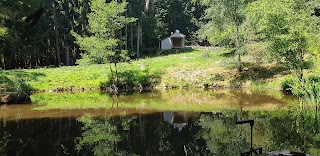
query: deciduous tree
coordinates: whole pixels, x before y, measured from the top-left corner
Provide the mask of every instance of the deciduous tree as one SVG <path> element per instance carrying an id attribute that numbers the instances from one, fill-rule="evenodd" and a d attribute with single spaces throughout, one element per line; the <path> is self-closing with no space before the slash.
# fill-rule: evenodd
<path id="1" fill-rule="evenodd" d="M 250 22 L 254 29 L 255 34 L 259 36 L 260 40 L 268 43 L 269 51 L 270 56 L 275 60 L 282 62 L 292 70 L 302 81 L 303 77 L 303 69 L 306 68 L 311 56 L 320 48 L 318 43 L 320 31 L 318 23 L 319 23 L 319 19 L 314 13 L 315 8 L 314 7 L 320 4 L 318 1 L 294 0 L 280 0 L 276 1 L 268 0 L 259 0 L 249 5 L 246 11 L 248 21 Z"/>
<path id="2" fill-rule="evenodd" d="M 247 5 L 252 1 L 250 0 L 193 0 L 201 3 L 208 6 L 207 10 L 206 8 L 204 19 L 205 18 L 207 22 L 203 25 L 199 31 L 199 35 L 203 38 L 208 38 L 209 42 L 215 45 L 220 45 L 235 48 L 238 58 L 237 64 L 238 71 L 242 71 L 241 60 L 241 56 L 244 52 L 244 46 L 245 42 L 244 33 L 245 28 L 243 25 L 245 20 L 245 16 L 243 11 Z"/>

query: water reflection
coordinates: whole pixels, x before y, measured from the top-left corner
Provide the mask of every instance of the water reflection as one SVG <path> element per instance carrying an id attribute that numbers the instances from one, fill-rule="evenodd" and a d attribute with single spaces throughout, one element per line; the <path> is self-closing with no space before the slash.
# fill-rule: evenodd
<path id="1" fill-rule="evenodd" d="M 118 114 L 122 114 L 118 110 L 124 109 L 129 110 L 124 113 L 131 114 L 143 111 L 145 113 L 149 112 L 170 111 L 184 111 L 203 112 L 231 110 L 268 110 L 287 109 L 289 103 L 293 100 L 292 96 L 286 96 L 279 93 L 274 95 L 271 95 L 257 92 L 253 93 L 247 92 L 240 90 L 209 90 L 205 91 L 201 90 L 171 90 L 169 91 L 152 91 L 140 93 L 134 92 L 123 92 L 114 98 L 113 96 L 103 92 L 89 92 L 67 93 L 44 93 L 32 95 L 32 105 L 18 105 L 0 106 L 0 118 L 7 120 L 34 119 L 41 118 L 63 118 L 72 116 L 77 117 L 84 115 L 85 113 L 89 113 L 95 116 L 104 116 L 111 113 Z"/>
<path id="2" fill-rule="evenodd" d="M 51 118 L 9 121 L 2 120 L 0 123 L 0 155 L 187 155 L 218 155 L 233 156 L 245 151 L 249 148 L 250 138 L 250 127 L 235 125 L 236 118 L 239 118 L 239 111 L 225 111 L 217 113 L 215 112 L 194 113 L 186 112 L 160 112 L 148 114 L 137 113 L 125 116 L 118 116 L 94 117 L 84 116 L 80 118 L 59 118 L 55 119 Z M 280 110 L 276 111 L 243 111 L 241 115 L 243 119 L 255 119 L 254 134 L 254 146 L 262 146 L 264 152 L 285 149 L 300 152 L 304 152 L 316 155 L 320 155 L 320 142 L 319 121 L 316 114 L 309 111 L 293 111 Z"/>
<path id="3" fill-rule="evenodd" d="M 84 124 L 82 128 L 83 132 L 81 136 L 75 140 L 77 141 L 76 149 L 82 154 L 86 155 L 91 154 L 86 150 L 90 149 L 93 154 L 98 156 L 113 155 L 133 155 L 128 152 L 127 144 L 119 148 L 117 147 L 124 141 L 128 141 L 128 135 L 126 135 L 130 129 L 131 125 L 135 124 L 134 122 L 135 117 L 127 117 L 115 119 L 116 118 L 108 118 L 94 119 L 85 115 L 84 117 L 79 118 L 79 121 Z"/>
<path id="4" fill-rule="evenodd" d="M 179 115 L 177 113 L 171 112 L 164 112 L 162 113 L 163 117 L 163 121 L 164 121 L 172 125 L 173 125 L 173 127 L 179 131 L 179 132 L 188 125 L 187 120 L 187 113 L 183 113 Z"/>
<path id="5" fill-rule="evenodd" d="M 215 155 L 234 156 L 246 150 L 250 147 L 250 127 L 238 126 L 234 123 L 238 112 L 230 111 L 221 114 L 211 113 L 197 113 L 165 112 L 147 116 L 143 116 L 141 120 L 139 116 L 125 117 L 116 119 L 112 118 L 101 118 L 97 119 L 91 118 L 82 121 L 85 125 L 98 122 L 97 127 L 98 129 L 105 126 L 114 128 L 112 132 L 102 128 L 102 133 L 109 138 L 123 138 L 113 142 L 113 149 L 117 149 L 119 155 L 191 155 Z M 294 151 L 310 153 L 316 155 L 320 155 L 319 144 L 320 146 L 319 138 L 320 134 L 317 130 L 319 122 L 315 124 L 314 118 L 305 114 L 302 116 L 296 112 L 286 112 L 282 111 L 276 112 L 262 112 L 244 112 L 243 117 L 250 118 L 255 118 L 256 122 L 254 129 L 254 140 L 255 146 L 262 146 L 264 151 L 271 151 L 285 149 Z M 84 129 L 82 138 L 80 142 L 93 146 L 93 154 L 97 148 L 98 150 L 100 145 L 95 145 L 86 135 L 92 132 L 92 127 L 88 130 Z M 100 143 L 108 140 L 94 140 Z M 124 131 L 123 126 L 127 127 Z M 177 124 L 182 126 L 178 128 Z M 100 133 L 100 130 L 95 131 Z"/>
<path id="6" fill-rule="evenodd" d="M 62 118 L 60 119 L 22 120 L 10 121 L 1 121 L 0 128 L 0 155 L 15 155 L 19 156 L 32 155 L 68 155 L 73 151 L 74 137 L 81 133 L 80 129 L 78 129 L 81 124 L 70 118 Z"/>
<path id="7" fill-rule="evenodd" d="M 95 92 L 91 94 L 86 93 L 62 94 L 55 93 L 35 95 L 37 104 L 24 106 L 0 106 L 0 155 L 153 155 L 215 155 L 234 156 L 248 149 L 250 141 L 250 127 L 236 125 L 235 121 L 241 119 L 255 119 L 254 134 L 254 146 L 262 146 L 264 151 L 271 151 L 284 149 L 316 155 L 320 155 L 320 138 L 318 113 L 312 110 L 288 109 L 286 101 L 292 97 L 284 96 L 273 96 L 260 93 L 243 92 L 238 90 L 226 90 L 201 92 L 190 90 L 175 90 L 171 91 L 153 91 L 145 93 L 122 93 L 115 99 L 104 93 Z M 63 109 L 53 109 L 56 103 L 64 105 Z"/>

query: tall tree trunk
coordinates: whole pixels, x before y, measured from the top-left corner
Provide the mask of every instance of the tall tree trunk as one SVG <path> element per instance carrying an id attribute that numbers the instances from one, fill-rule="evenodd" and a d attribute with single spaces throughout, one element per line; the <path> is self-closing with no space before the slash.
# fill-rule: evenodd
<path id="1" fill-rule="evenodd" d="M 140 21 L 138 21 L 137 32 L 137 59 L 139 59 L 140 55 Z"/>
<path id="2" fill-rule="evenodd" d="M 241 60 L 241 56 L 240 45 L 239 30 L 239 26 L 237 26 L 236 31 L 236 48 L 238 55 L 238 72 L 241 72 L 242 71 Z"/>
<path id="3" fill-rule="evenodd" d="M 131 50 L 135 49 L 134 48 L 134 44 L 133 39 L 134 41 L 133 32 L 133 23 L 130 24 L 131 29 L 130 33 L 132 34 L 130 34 L 131 40 L 130 39 L 131 46 Z M 131 6 L 130 9 L 130 15 L 132 16 Z"/>
<path id="4" fill-rule="evenodd" d="M 75 65 L 77 57 L 77 54 L 79 49 L 78 49 L 75 47 L 73 47 L 72 61 L 71 64 L 74 65 Z"/>
<path id="5" fill-rule="evenodd" d="M 142 38 L 143 40 L 142 36 L 143 38 L 142 33 L 142 22 L 140 22 L 140 30 L 139 28 L 140 34 L 140 41 L 139 43 L 141 48 L 142 45 L 142 40 L 143 42 Z M 141 53 L 140 54 L 141 56 Z"/>
<path id="6" fill-rule="evenodd" d="M 128 25 L 126 22 L 125 27 L 125 50 L 128 50 Z M 127 11 L 126 9 L 125 15 L 126 19 L 128 15 L 127 16 Z"/>
<path id="7" fill-rule="evenodd" d="M 115 69 L 116 74 L 115 72 L 116 75 L 116 86 L 118 86 L 118 76 L 117 63 L 116 62 L 114 63 Z"/>
<path id="8" fill-rule="evenodd" d="M 238 54 L 237 67 L 238 65 L 237 69 L 238 67 L 238 72 L 241 72 L 242 71 L 241 60 L 240 42 L 239 30 L 240 24 L 239 22 L 238 24 L 238 20 L 240 19 L 236 19 L 239 17 L 234 16 L 233 19 L 236 24 L 236 50 Z M 234 13 L 237 13 L 238 12 L 238 8 L 236 2 L 238 1 L 236 0 L 233 1 L 234 7 L 233 5 L 234 9 L 233 7 L 234 11 Z"/>
<path id="9" fill-rule="evenodd" d="M 7 65 L 6 57 L 7 56 L 3 55 L 3 68 L 6 69 L 6 63 Z"/>
<path id="10" fill-rule="evenodd" d="M 299 75 L 299 79 L 301 83 L 303 79 L 303 67 L 304 57 L 304 53 L 303 49 L 300 53 L 300 63 L 299 67 L 300 68 L 299 71 L 300 69 L 299 73 L 300 71 Z"/>
<path id="11" fill-rule="evenodd" d="M 54 28 L 55 36 L 56 52 L 57 66 L 60 66 L 61 64 L 60 52 L 59 39 L 59 28 L 57 18 L 57 14 L 55 5 L 55 1 L 53 1 L 53 10 Z"/>
<path id="12" fill-rule="evenodd" d="M 131 47 L 132 51 L 134 48 L 134 44 L 133 39 L 134 41 L 133 32 L 133 24 L 132 23 L 130 24 L 131 28 L 131 33 L 130 31 L 131 35 L 130 33 L 131 41 L 130 40 L 131 43 Z"/>
<path id="13" fill-rule="evenodd" d="M 69 46 L 66 46 L 65 57 L 65 64 L 66 66 L 70 66 L 70 57 Z"/>

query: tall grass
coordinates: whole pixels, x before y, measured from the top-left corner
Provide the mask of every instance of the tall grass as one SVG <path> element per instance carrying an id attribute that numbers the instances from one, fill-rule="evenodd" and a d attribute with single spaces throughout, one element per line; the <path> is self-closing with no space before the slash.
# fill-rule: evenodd
<path id="1" fill-rule="evenodd" d="M 299 97 L 300 97 L 301 101 L 302 107 L 309 106 L 315 107 L 317 113 L 318 111 L 318 110 L 320 102 L 320 78 L 318 77 L 310 77 L 307 79 L 303 79 L 302 81 L 296 82 L 294 86 L 293 87 L 293 93 Z"/>

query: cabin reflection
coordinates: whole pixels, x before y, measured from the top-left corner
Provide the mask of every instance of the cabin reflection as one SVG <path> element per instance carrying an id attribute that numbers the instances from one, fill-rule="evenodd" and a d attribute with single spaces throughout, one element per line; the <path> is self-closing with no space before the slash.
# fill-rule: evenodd
<path id="1" fill-rule="evenodd" d="M 188 121 L 187 120 L 188 116 L 186 112 L 182 113 L 170 112 L 163 112 L 163 120 L 168 123 L 172 125 L 173 125 L 174 129 L 176 129 L 180 132 L 183 129 L 188 125 Z"/>

